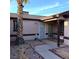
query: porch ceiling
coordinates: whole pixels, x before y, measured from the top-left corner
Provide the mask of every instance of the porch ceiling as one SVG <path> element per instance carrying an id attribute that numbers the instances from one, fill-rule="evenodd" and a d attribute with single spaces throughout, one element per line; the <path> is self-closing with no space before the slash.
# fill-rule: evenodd
<path id="1" fill-rule="evenodd" d="M 65 20 L 69 18 L 69 11 L 68 11 L 58 14 L 50 16 L 45 19 L 44 18 L 44 22 L 48 22 L 52 21 L 50 22 L 57 20 Z"/>

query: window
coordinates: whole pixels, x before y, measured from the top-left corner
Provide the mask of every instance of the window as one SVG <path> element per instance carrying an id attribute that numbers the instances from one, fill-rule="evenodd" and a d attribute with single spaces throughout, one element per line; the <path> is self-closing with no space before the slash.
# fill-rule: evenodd
<path id="1" fill-rule="evenodd" d="M 17 31 L 17 20 L 13 20 L 13 31 Z"/>

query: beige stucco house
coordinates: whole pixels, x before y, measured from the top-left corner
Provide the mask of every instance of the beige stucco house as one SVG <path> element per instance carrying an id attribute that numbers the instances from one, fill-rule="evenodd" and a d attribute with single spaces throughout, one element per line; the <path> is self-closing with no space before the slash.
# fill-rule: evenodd
<path id="1" fill-rule="evenodd" d="M 67 44 L 68 46 L 69 42 L 69 11 L 67 11 L 59 14 L 48 16 L 43 16 L 29 15 L 28 11 L 27 13 L 26 11 L 23 15 L 23 36 L 24 40 L 34 40 L 36 37 L 41 40 L 47 38 L 52 38 L 57 39 L 58 35 L 58 28 L 59 30 L 59 34 L 60 40 L 64 40 L 64 44 Z M 11 13 L 10 16 L 10 36 L 11 40 L 10 38 L 11 41 L 15 41 L 16 37 L 16 26 L 17 14 L 13 13 Z M 59 29 L 58 27 L 59 25 Z"/>

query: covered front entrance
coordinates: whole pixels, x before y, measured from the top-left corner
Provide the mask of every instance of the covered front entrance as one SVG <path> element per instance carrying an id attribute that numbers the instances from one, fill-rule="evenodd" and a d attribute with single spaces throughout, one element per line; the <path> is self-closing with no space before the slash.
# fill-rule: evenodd
<path id="1" fill-rule="evenodd" d="M 58 45 L 61 44 L 59 42 L 62 41 L 60 42 L 64 42 L 63 35 L 64 37 L 64 20 L 57 20 L 53 21 L 47 22 L 49 24 L 48 33 L 48 37 L 53 38 L 50 40 L 58 41 Z"/>
<path id="2" fill-rule="evenodd" d="M 58 25 L 57 20 L 56 21 L 46 22 L 50 25 L 49 26 L 48 30 L 49 36 L 50 37 L 54 39 L 57 39 L 58 31 Z M 64 21 L 63 20 L 59 20 L 60 29 L 59 27 L 60 31 L 60 35 L 64 35 Z"/>

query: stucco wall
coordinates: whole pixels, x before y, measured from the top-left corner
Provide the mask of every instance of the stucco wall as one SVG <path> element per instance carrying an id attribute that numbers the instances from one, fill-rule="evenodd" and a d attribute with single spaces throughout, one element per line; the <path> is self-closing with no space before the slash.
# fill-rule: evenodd
<path id="1" fill-rule="evenodd" d="M 64 35 L 65 37 L 69 37 L 69 21 L 68 20 L 64 22 Z M 69 45 L 69 40 L 65 39 L 64 40 L 64 44 Z"/>
<path id="2" fill-rule="evenodd" d="M 23 34 L 34 34 L 38 33 L 39 35 L 38 34 L 39 39 L 41 35 L 42 36 L 40 33 L 43 33 L 41 31 L 43 30 L 44 31 L 43 35 L 44 33 L 44 37 L 42 38 L 46 38 L 47 37 L 46 33 L 48 32 L 48 24 L 42 23 L 44 22 L 37 21 L 27 20 L 23 20 Z M 10 20 L 10 33 L 11 35 L 15 35 L 17 33 L 13 31 L 13 20 Z M 28 36 L 24 36 L 22 37 L 26 40 L 34 40 L 36 36 L 34 35 L 30 36 L 32 35 Z M 11 37 L 11 41 L 15 40 L 17 38 L 15 37 Z M 45 27 L 43 28 L 41 30 L 41 27 Z"/>

